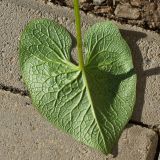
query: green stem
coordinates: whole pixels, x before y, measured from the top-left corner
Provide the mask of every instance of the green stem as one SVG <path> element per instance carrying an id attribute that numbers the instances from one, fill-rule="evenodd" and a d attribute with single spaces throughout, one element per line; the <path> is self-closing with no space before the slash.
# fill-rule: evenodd
<path id="1" fill-rule="evenodd" d="M 82 42 L 81 27 L 81 21 L 80 17 L 79 4 L 79 0 L 74 0 L 74 9 L 75 17 L 76 25 L 77 39 L 78 54 L 79 66 L 82 71 L 84 67 L 83 53 L 82 48 Z"/>

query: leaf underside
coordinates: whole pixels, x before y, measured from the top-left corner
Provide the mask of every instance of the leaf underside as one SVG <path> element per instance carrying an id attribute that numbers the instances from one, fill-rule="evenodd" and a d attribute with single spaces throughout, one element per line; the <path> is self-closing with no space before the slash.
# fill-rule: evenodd
<path id="1" fill-rule="evenodd" d="M 70 35 L 62 26 L 50 20 L 44 19 L 39 20 L 34 20 L 28 24 L 22 34 L 20 42 L 20 64 L 23 78 L 31 95 L 32 101 L 42 115 L 44 116 L 57 127 L 68 133 L 78 140 L 88 145 L 101 151 L 106 154 L 110 152 L 113 146 L 117 141 L 124 127 L 131 116 L 135 101 L 136 75 L 134 74 L 131 54 L 128 46 L 122 37 L 117 27 L 111 22 L 103 22 L 92 26 L 86 33 L 84 38 L 85 56 L 85 66 L 82 71 L 76 65 L 71 62 L 71 49 L 72 43 Z"/>

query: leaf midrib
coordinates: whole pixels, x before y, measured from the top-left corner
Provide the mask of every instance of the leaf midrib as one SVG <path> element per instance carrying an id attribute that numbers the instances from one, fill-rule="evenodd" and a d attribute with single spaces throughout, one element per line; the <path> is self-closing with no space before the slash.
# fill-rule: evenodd
<path id="1" fill-rule="evenodd" d="M 90 102 L 91 106 L 91 110 L 96 123 L 99 129 L 103 142 L 106 150 L 107 150 L 104 136 L 102 132 L 101 128 L 97 119 L 97 117 L 95 113 L 94 106 L 92 98 L 89 87 L 86 75 L 85 69 L 83 67 L 82 72 L 82 77 L 85 87 L 86 85 L 86 90 L 89 102 Z"/>

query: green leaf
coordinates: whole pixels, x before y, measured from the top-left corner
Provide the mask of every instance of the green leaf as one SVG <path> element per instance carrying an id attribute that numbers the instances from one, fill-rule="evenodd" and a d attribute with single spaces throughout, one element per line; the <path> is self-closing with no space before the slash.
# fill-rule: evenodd
<path id="1" fill-rule="evenodd" d="M 70 36 L 66 29 L 56 23 L 45 19 L 40 20 L 35 20 L 29 23 L 22 34 L 20 44 L 20 62 L 23 78 L 27 86 L 34 104 L 42 115 L 44 116 L 58 128 L 63 130 L 71 135 L 76 139 L 88 145 L 101 151 L 106 154 L 110 152 L 113 146 L 117 141 L 124 127 L 131 116 L 135 101 L 136 79 L 136 75 L 134 74 L 131 54 L 128 46 L 121 36 L 117 27 L 110 22 L 99 23 L 93 26 L 88 30 L 84 39 L 85 53 L 85 66 L 82 70 L 71 62 L 70 57 L 72 41 Z"/>

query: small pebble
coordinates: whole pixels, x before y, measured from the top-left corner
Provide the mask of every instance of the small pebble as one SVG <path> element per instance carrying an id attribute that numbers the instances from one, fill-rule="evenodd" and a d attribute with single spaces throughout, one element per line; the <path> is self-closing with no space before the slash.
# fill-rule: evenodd
<path id="1" fill-rule="evenodd" d="M 97 5 L 101 5 L 105 0 L 93 0 L 93 4 Z"/>

